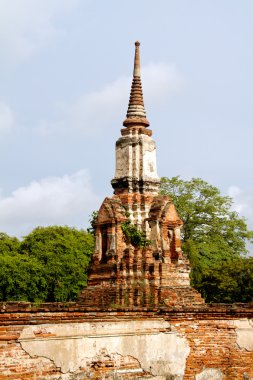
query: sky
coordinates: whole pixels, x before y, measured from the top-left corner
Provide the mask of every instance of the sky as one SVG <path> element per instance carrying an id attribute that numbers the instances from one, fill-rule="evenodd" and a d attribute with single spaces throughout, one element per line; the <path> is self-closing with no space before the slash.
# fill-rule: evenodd
<path id="1" fill-rule="evenodd" d="M 38 225 L 68 225 L 86 229 L 91 212 L 99 208 L 105 196 L 111 196 L 113 192 L 110 184 L 115 168 L 114 146 L 125 118 L 130 91 L 135 41 L 141 41 L 142 80 L 145 106 L 157 148 L 158 175 L 170 177 L 179 175 L 184 179 L 199 177 L 220 189 L 223 195 L 230 195 L 234 200 L 234 209 L 247 219 L 249 228 L 253 229 L 253 181 L 252 168 L 253 114 L 252 110 L 253 88 L 253 51 L 252 47 L 253 27 L 252 19 L 253 2 L 233 0 L 127 0 L 0 0 L 0 231 L 21 237 L 27 234 Z"/>

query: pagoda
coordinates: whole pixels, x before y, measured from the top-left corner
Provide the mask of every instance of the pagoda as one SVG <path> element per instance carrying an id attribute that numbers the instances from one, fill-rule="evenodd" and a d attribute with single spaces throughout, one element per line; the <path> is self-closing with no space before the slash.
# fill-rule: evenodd
<path id="1" fill-rule="evenodd" d="M 156 158 L 156 146 L 146 115 L 143 98 L 140 67 L 140 44 L 137 40 L 135 44 L 134 69 L 129 103 L 120 138 L 116 142 L 116 166 L 115 175 L 111 182 L 114 192 L 113 196 L 105 198 L 94 221 L 95 247 L 88 274 L 88 286 L 80 296 L 79 303 L 87 307 L 95 306 L 104 308 L 123 307 L 135 307 L 172 306 L 199 303 L 203 302 L 200 296 L 190 285 L 189 275 L 190 271 L 189 262 L 181 250 L 180 229 L 183 224 L 169 195 L 160 195 L 160 179 L 157 173 Z"/>

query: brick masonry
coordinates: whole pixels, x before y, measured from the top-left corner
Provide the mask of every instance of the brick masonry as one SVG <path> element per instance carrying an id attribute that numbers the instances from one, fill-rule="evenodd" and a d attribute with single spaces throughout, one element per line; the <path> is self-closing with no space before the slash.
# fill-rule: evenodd
<path id="1" fill-rule="evenodd" d="M 246 380 L 253 378 L 253 304 L 221 305 L 200 305 L 193 307 L 165 307 L 149 309 L 143 307 L 100 309 L 94 307 L 84 311 L 78 304 L 45 304 L 35 307 L 28 303 L 1 303 L 0 308 L 0 379 L 60 379 L 64 380 L 69 379 L 139 379 L 143 378 L 156 379 L 183 379 L 187 380 L 200 379 Z"/>

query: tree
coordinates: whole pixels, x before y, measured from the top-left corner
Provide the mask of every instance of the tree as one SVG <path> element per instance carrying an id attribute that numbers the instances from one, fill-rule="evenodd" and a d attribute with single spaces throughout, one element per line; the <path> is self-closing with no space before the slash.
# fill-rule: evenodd
<path id="1" fill-rule="evenodd" d="M 221 195 L 219 189 L 198 178 L 194 178 L 188 181 L 184 181 L 178 177 L 169 178 L 162 178 L 161 185 L 161 193 L 170 195 L 184 224 L 182 230 L 182 242 L 183 250 L 188 256 L 190 260 L 192 268 L 191 277 L 192 285 L 199 290 L 209 301 L 213 300 L 206 276 L 212 272 L 216 271 L 227 263 L 227 267 L 230 268 L 239 263 L 241 256 L 247 253 L 246 242 L 253 240 L 253 231 L 248 230 L 245 219 L 240 217 L 236 212 L 231 210 L 232 200 L 230 197 Z M 242 264 L 240 268 L 246 268 Z"/>
<path id="2" fill-rule="evenodd" d="M 46 283 L 43 274 L 44 268 L 36 259 L 24 256 L 20 254 L 20 248 L 21 242 L 15 237 L 11 237 L 4 233 L 0 233 L 0 300 L 4 301 L 25 300 L 31 299 L 35 301 L 45 298 L 45 293 Z"/>
<path id="3" fill-rule="evenodd" d="M 49 302 L 74 300 L 80 292 L 87 284 L 87 269 L 94 245 L 94 237 L 87 232 L 68 227 L 51 226 L 49 227 L 37 227 L 16 246 L 16 240 L 14 240 L 13 249 L 9 249 L 8 242 L 13 240 L 4 234 L 4 244 L 0 245 L 0 297 L 2 301 L 15 300 L 19 300 L 37 302 L 47 301 Z"/>
<path id="4" fill-rule="evenodd" d="M 87 269 L 90 258 L 93 251 L 94 243 L 94 239 L 92 235 L 82 230 L 80 231 L 74 228 L 57 226 L 52 226 L 48 227 L 38 227 L 25 237 L 21 244 L 21 250 L 22 254 L 35 258 L 45 267 L 45 276 L 47 283 L 47 294 L 46 301 L 66 301 L 75 299 L 78 294 L 87 284 Z"/>
<path id="5" fill-rule="evenodd" d="M 14 253 L 18 252 L 20 245 L 20 241 L 15 237 L 11 237 L 9 236 L 5 233 L 0 232 L 0 253 L 4 253 L 2 252 L 9 253 Z"/>
<path id="6" fill-rule="evenodd" d="M 39 302 L 47 299 L 47 280 L 45 274 L 45 269 L 41 263 L 37 259 L 22 255 L 18 253 L 14 254 L 5 254 L 1 252 L 0 255 L 0 301 L 28 301 Z"/>
<path id="7" fill-rule="evenodd" d="M 202 280 L 199 289 L 204 296 L 207 302 L 232 302 L 236 301 L 245 302 L 249 302 L 253 300 L 253 257 L 241 257 L 222 262 L 218 266 L 217 264 L 212 268 L 210 268 L 203 273 Z"/>

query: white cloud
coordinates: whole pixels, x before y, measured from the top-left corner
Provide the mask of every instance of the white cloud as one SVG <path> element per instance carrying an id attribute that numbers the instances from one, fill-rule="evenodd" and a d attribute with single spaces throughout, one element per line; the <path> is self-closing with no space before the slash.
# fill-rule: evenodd
<path id="1" fill-rule="evenodd" d="M 31 182 L 28 186 L 19 188 L 12 192 L 10 196 L 0 198 L 0 231 L 6 232 L 11 235 L 22 236 L 28 233 L 37 226 L 55 225 L 67 225 L 80 227 L 87 227 L 88 223 L 88 216 L 93 210 L 98 208 L 99 201 L 92 191 L 89 176 L 87 170 L 82 170 L 70 175 L 65 175 L 62 177 L 50 177 Z"/>
<path id="2" fill-rule="evenodd" d="M 159 63 L 152 63 L 144 67 L 142 71 L 143 71 L 142 79 L 144 91 L 144 101 L 145 99 L 151 104 L 155 104 L 159 103 L 165 99 L 168 95 L 179 91 L 182 87 L 184 83 L 183 77 L 176 65 L 171 63 L 157 62 Z"/>
<path id="3" fill-rule="evenodd" d="M 10 107 L 6 104 L 4 103 L 0 103 L 0 133 L 9 131 L 13 126 L 14 124 L 14 116 L 13 112 Z"/>
<path id="4" fill-rule="evenodd" d="M 230 186 L 229 190 L 228 191 L 228 195 L 233 198 L 234 198 L 240 194 L 242 192 L 240 188 L 236 186 Z"/>
<path id="5" fill-rule="evenodd" d="M 233 209 L 239 213 L 247 219 L 250 228 L 253 229 L 253 189 L 240 189 L 239 187 L 235 186 L 231 186 L 228 191 L 229 196 L 233 197 L 234 202 Z"/>
<path id="6" fill-rule="evenodd" d="M 32 56 L 35 52 L 39 50 L 63 33 L 63 30 L 56 24 L 55 17 L 65 13 L 71 8 L 75 7 L 79 0 L 1 0 L 0 11 L 0 38 L 1 60 L 15 62 L 21 60 L 27 59 Z"/>
<path id="7" fill-rule="evenodd" d="M 121 77 L 108 84 L 99 90 L 91 93 L 81 95 L 75 103 L 69 105 L 65 104 L 59 105 L 61 115 L 63 114 L 64 118 L 55 122 L 44 120 L 40 122 L 39 130 L 42 135 L 50 134 L 50 132 L 63 131 L 63 129 L 73 131 L 73 127 L 88 134 L 96 134 L 102 129 L 115 128 L 115 120 L 121 122 L 126 114 L 131 85 L 132 77 Z M 180 90 L 184 82 L 180 73 L 174 64 L 160 63 L 152 63 L 142 68 L 142 77 L 144 97 L 144 101 L 153 106 L 162 102 L 170 94 Z"/>

